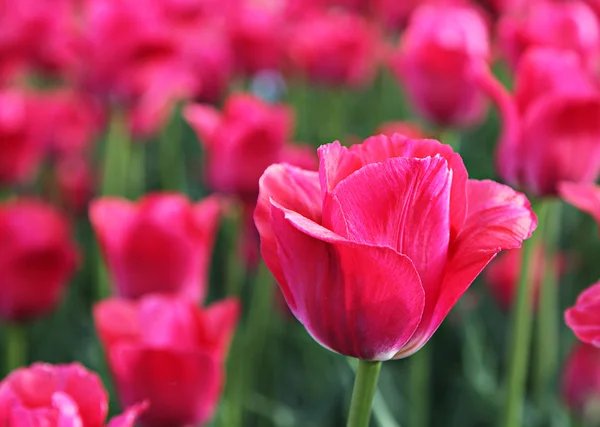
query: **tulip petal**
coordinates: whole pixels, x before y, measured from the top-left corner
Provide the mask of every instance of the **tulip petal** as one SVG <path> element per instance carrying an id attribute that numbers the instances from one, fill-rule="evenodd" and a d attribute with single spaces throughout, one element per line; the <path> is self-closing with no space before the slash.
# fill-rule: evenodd
<path id="1" fill-rule="evenodd" d="M 93 308 L 93 314 L 95 326 L 100 339 L 104 347 L 109 347 L 116 342 L 121 340 L 132 341 L 137 340 L 141 335 L 139 318 L 135 302 L 128 300 L 117 298 L 110 298 L 95 304 Z"/>
<path id="2" fill-rule="evenodd" d="M 270 217 L 271 213 L 271 198 L 284 207 L 300 213 L 305 216 L 317 222 L 321 221 L 322 200 L 318 173 L 283 164 L 270 165 L 260 179 L 260 191 L 254 215 L 255 224 L 259 232 L 261 240 L 261 251 L 264 261 L 280 285 L 285 286 L 285 279 L 279 263 L 276 244 L 272 229 Z"/>
<path id="3" fill-rule="evenodd" d="M 339 183 L 332 194 L 331 202 L 324 205 L 324 225 L 351 241 L 376 246 L 388 246 L 411 259 L 419 275 L 426 295 L 426 311 L 432 309 L 438 294 L 446 262 L 450 233 L 450 193 L 452 174 L 444 158 L 438 156 L 421 159 L 400 157 L 392 158 L 381 163 L 372 163 L 365 166 Z"/>
<path id="4" fill-rule="evenodd" d="M 422 322 L 410 343 L 397 357 L 407 357 L 422 347 L 433 334 L 451 309 L 486 265 L 502 250 L 519 248 L 524 240 L 529 238 L 537 226 L 537 219 L 526 197 L 507 186 L 490 181 L 469 180 L 467 185 L 468 205 L 467 217 L 463 229 L 456 240 L 451 244 L 445 273 L 439 296 L 432 312 L 425 312 Z"/>
<path id="5" fill-rule="evenodd" d="M 126 409 L 124 413 L 111 419 L 107 426 L 108 427 L 134 427 L 138 419 L 143 412 L 146 411 L 149 406 L 149 402 L 145 401 L 145 402 L 140 403 Z"/>
<path id="6" fill-rule="evenodd" d="M 529 161 L 522 165 L 521 171 L 526 188 L 531 188 L 539 195 L 553 195 L 557 193 L 557 184 L 562 181 L 579 182 L 594 182 L 600 170 L 600 112 L 600 100 L 596 92 L 589 95 L 567 95 L 559 94 L 545 96 L 532 104 L 523 119 L 523 127 L 522 140 L 520 157 Z"/>
<path id="7" fill-rule="evenodd" d="M 573 331 L 578 338 L 584 342 L 600 347 L 600 281 L 585 290 L 579 295 L 575 306 L 568 309 L 565 313 L 565 322 Z"/>
<path id="8" fill-rule="evenodd" d="M 214 134 L 220 125 L 221 121 L 221 115 L 220 111 L 213 107 L 208 105 L 196 104 L 190 104 L 183 108 L 183 117 L 196 133 L 199 141 L 203 144 L 205 148 L 209 148 L 212 144 Z"/>
<path id="9" fill-rule="evenodd" d="M 590 183 L 585 183 L 579 184 L 567 182 L 563 182 L 559 184 L 559 194 L 564 200 L 581 210 L 591 215 L 595 220 L 595 221 L 600 223 L 600 187 Z"/>
<path id="10" fill-rule="evenodd" d="M 107 258 L 112 252 L 120 250 L 124 237 L 129 230 L 135 218 L 137 211 L 136 205 L 127 200 L 116 197 L 102 197 L 91 202 L 89 210 L 89 218 L 103 251 Z M 112 261 L 106 260 L 109 264 Z"/>
<path id="11" fill-rule="evenodd" d="M 319 148 L 321 186 L 323 193 L 330 192 L 337 186 L 339 182 L 363 166 L 373 163 L 382 162 L 395 157 L 421 158 L 432 157 L 438 155 L 447 160 L 448 166 L 452 171 L 452 183 L 450 201 L 452 208 L 450 212 L 453 238 L 462 227 L 466 213 L 466 185 L 468 174 L 460 156 L 452 150 L 450 146 L 431 139 L 413 140 L 397 133 L 391 136 L 379 135 L 366 139 L 363 144 L 354 146 L 349 149 L 340 146 L 338 142 L 326 145 Z"/>
<path id="12" fill-rule="evenodd" d="M 361 160 L 353 150 L 342 146 L 338 140 L 330 144 L 323 145 L 318 148 L 319 164 L 319 173 L 321 189 L 323 197 L 329 192 L 333 191 L 339 182 L 355 171 L 359 169 L 363 164 Z"/>
<path id="13" fill-rule="evenodd" d="M 286 284 L 282 289 L 292 312 L 304 325 L 313 338 L 325 347 L 342 354 L 368 360 L 388 360 L 409 340 L 420 321 L 424 305 L 425 295 L 418 275 L 410 259 L 388 247 L 381 247 L 352 243 L 295 212 L 273 204 L 271 214 L 278 254 Z"/>
<path id="14" fill-rule="evenodd" d="M 172 426 L 195 425 L 202 425 L 208 421 L 212 415 L 221 392 L 223 379 L 222 364 L 215 356 L 209 353 L 191 352 L 178 352 L 168 349 L 141 348 L 125 345 L 117 345 L 109 350 L 110 363 L 120 395 L 120 399 L 125 407 L 143 401 L 149 401 L 149 408 L 141 414 L 140 420 L 151 425 L 168 425 Z"/>

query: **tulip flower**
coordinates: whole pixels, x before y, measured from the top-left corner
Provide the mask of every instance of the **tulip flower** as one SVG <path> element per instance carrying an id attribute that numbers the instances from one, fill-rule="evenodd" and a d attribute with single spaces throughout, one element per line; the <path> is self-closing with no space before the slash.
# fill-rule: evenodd
<path id="1" fill-rule="evenodd" d="M 284 44 L 285 40 L 282 36 L 285 32 L 285 22 L 283 12 L 269 7 L 267 2 L 255 2 L 243 1 L 244 3 L 236 8 L 236 12 L 229 21 L 228 31 L 235 54 L 236 67 L 239 72 L 245 75 L 252 75 L 264 70 L 275 70 L 281 67 L 284 56 Z"/>
<path id="2" fill-rule="evenodd" d="M 263 259 L 275 277 L 291 310 L 317 342 L 335 352 L 365 360 L 384 360 L 407 357 L 420 349 L 429 339 L 453 306 L 483 268 L 500 250 L 517 248 L 535 229 L 537 221 L 525 196 L 495 182 L 469 180 L 461 158 L 448 146 L 433 140 L 410 140 L 399 135 L 389 137 L 380 135 L 348 149 L 336 142 L 319 148 L 320 172 L 313 172 L 282 164 L 270 166 L 261 178 L 259 199 L 254 219 L 260 234 Z"/>
<path id="3" fill-rule="evenodd" d="M 133 202 L 115 197 L 103 197 L 92 201 L 89 212 L 92 225 L 99 241 L 113 286 L 119 296 L 127 298 L 138 298 L 146 294 L 156 292 L 160 293 L 177 294 L 194 302 L 203 301 L 206 293 L 209 263 L 217 230 L 220 208 L 217 198 L 210 197 L 193 205 L 184 195 L 155 193 L 146 195 L 137 202 Z"/>
<path id="4" fill-rule="evenodd" d="M 88 427 L 103 427 L 108 413 L 108 396 L 98 376 L 77 363 L 61 365 L 53 365 L 42 363 L 37 363 L 25 368 L 21 368 L 14 371 L 0 383 L 0 425 L 15 427 L 40 426 L 49 427 L 83 426 Z M 127 409 L 122 415 L 112 418 L 107 427 L 133 427 L 137 419 L 147 405 L 143 403 L 139 403 Z"/>
<path id="5" fill-rule="evenodd" d="M 565 363 L 562 375 L 562 393 L 563 399 L 570 410 L 591 422 L 597 423 L 599 421 L 598 406 L 600 403 L 600 349 L 590 345 L 582 343 L 577 343 L 571 351 Z"/>
<path id="6" fill-rule="evenodd" d="M 575 51 L 590 70 L 594 70 L 598 64 L 600 48 L 600 25 L 596 16 L 591 8 L 582 1 L 571 1 L 567 2 L 553 1 L 533 1 L 516 13 L 510 13 L 503 15 L 498 24 L 498 42 L 501 51 L 511 67 L 515 69 L 523 53 L 530 47 L 548 47 Z"/>
<path id="7" fill-rule="evenodd" d="M 106 103 L 115 104 L 127 111 L 133 121 L 130 125 L 132 131 L 143 136 L 158 131 L 169 117 L 168 113 L 175 99 L 187 99 L 197 88 L 198 82 L 191 64 L 188 60 L 187 45 L 158 6 L 158 2 L 146 2 L 143 9 L 136 0 L 111 1 L 103 0 L 96 0 L 83 3 L 81 21 L 85 30 L 82 39 L 83 64 L 78 77 L 86 88 L 99 95 Z M 163 114 L 155 114 L 158 110 Z"/>
<path id="8" fill-rule="evenodd" d="M 14 91 L 0 91 L 0 186 L 22 183 L 31 180 L 41 162 L 44 148 L 39 125 L 39 110 L 33 98 L 25 93 Z"/>
<path id="9" fill-rule="evenodd" d="M 559 182 L 589 183 L 595 181 L 600 171 L 600 145 L 596 143 L 600 138 L 600 94 L 594 82 L 575 53 L 546 48 L 533 48 L 523 56 L 516 74 L 514 95 L 520 129 L 501 141 L 497 153 L 497 166 L 501 177 L 514 186 L 518 186 L 537 196 L 556 195 Z"/>
<path id="10" fill-rule="evenodd" d="M 148 295 L 137 301 L 111 299 L 98 303 L 94 309 L 94 319 L 122 404 L 127 406 L 139 401 L 147 400 L 151 406 L 141 417 L 142 424 L 148 427 L 202 425 L 212 417 L 219 400 L 225 376 L 224 361 L 238 318 L 239 306 L 236 300 L 228 300 L 216 303 L 205 309 L 199 308 L 196 303 L 178 298 L 161 295 Z"/>
<path id="11" fill-rule="evenodd" d="M 75 10 L 75 3 L 69 0 L 42 1 L 32 0 L 24 0 L 8 8 L 8 3 L 1 5 L 3 13 L 0 17 L 0 58 L 9 63 L 7 68 L 14 67 L 13 71 L 23 72 L 33 68 L 46 74 L 57 75 L 68 77 L 77 60 L 76 41 L 76 27 L 74 18 Z"/>
<path id="12" fill-rule="evenodd" d="M 493 297 L 502 310 L 509 311 L 513 304 L 517 291 L 521 270 L 523 254 L 521 249 L 513 249 L 502 253 L 495 259 L 491 262 L 485 270 L 485 276 L 488 287 Z M 534 304 L 537 305 L 539 291 L 544 275 L 544 270 L 548 264 L 556 267 L 557 273 L 560 273 L 563 268 L 563 260 L 561 256 L 557 256 L 550 260 L 541 244 L 534 249 L 533 259 L 530 268 L 530 273 L 531 277 L 530 286 L 533 286 Z"/>
<path id="13" fill-rule="evenodd" d="M 0 204 L 0 318 L 11 321 L 23 321 L 46 314 L 57 306 L 66 286 L 76 269 L 78 255 L 67 218 L 52 206 L 36 199 L 10 199 Z"/>
<path id="14" fill-rule="evenodd" d="M 104 120 L 103 113 L 98 105 L 88 95 L 68 89 L 48 91 L 37 96 L 41 113 L 40 117 L 42 137 L 48 151 L 54 154 L 65 155 L 75 155 L 83 153 L 91 147 L 102 128 Z"/>
<path id="15" fill-rule="evenodd" d="M 488 65 L 490 54 L 490 44 L 487 23 L 478 10 L 466 5 L 425 5 L 415 10 L 406 29 L 402 35 L 399 48 L 391 57 L 390 66 L 404 89 L 409 100 L 417 112 L 431 122 L 446 126 L 471 126 L 481 121 L 486 111 L 485 96 L 470 75 L 473 66 Z"/>
<path id="16" fill-rule="evenodd" d="M 304 76 L 309 80 L 318 83 L 335 85 L 364 86 L 373 79 L 380 56 L 382 45 L 379 33 L 363 18 L 358 15 L 335 13 L 325 14 L 308 14 L 304 19 L 294 25 L 289 43 L 289 55 L 294 71 Z"/>
<path id="17" fill-rule="evenodd" d="M 222 193 L 233 194 L 254 204 L 258 193 L 258 180 L 268 165 L 281 161 L 284 156 L 289 156 L 289 149 L 285 147 L 291 135 L 293 119 L 291 111 L 284 105 L 270 105 L 251 94 L 235 94 L 228 98 L 222 112 L 209 105 L 193 104 L 184 108 L 184 117 L 196 133 L 206 152 L 206 177 L 208 184 L 212 189 Z"/>
<path id="18" fill-rule="evenodd" d="M 566 310 L 565 315 L 566 324 L 570 327 L 578 338 L 584 342 L 600 348 L 600 281 L 589 287 L 580 294 L 574 306 Z"/>

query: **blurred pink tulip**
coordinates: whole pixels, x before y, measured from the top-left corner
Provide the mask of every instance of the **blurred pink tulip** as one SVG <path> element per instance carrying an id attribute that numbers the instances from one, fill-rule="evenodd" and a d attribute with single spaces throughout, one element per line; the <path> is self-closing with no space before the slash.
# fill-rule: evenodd
<path id="1" fill-rule="evenodd" d="M 390 65 L 414 108 L 418 113 L 433 123 L 446 126 L 473 126 L 482 120 L 486 111 L 485 97 L 478 86 L 472 79 L 470 73 L 473 67 L 486 66 L 490 58 L 490 43 L 487 24 L 481 13 L 473 7 L 458 5 L 424 5 L 415 10 L 405 31 L 401 36 L 399 48 L 391 57 Z"/>
<path id="2" fill-rule="evenodd" d="M 65 215 L 47 203 L 33 199 L 9 199 L 0 204 L 0 317 L 5 320 L 14 321 L 24 321 L 44 315 L 56 308 L 77 266 L 78 255 L 68 220 Z"/>
<path id="3" fill-rule="evenodd" d="M 558 184 L 562 181 L 579 183 L 594 182 L 600 171 L 600 92 L 576 53 L 548 48 L 532 48 L 525 53 L 516 72 L 515 88 L 516 118 L 518 131 L 507 134 L 498 147 L 496 162 L 500 176 L 509 183 L 537 196 L 556 195 Z"/>
<path id="4" fill-rule="evenodd" d="M 207 291 L 208 269 L 218 225 L 220 211 L 219 200 L 214 196 L 194 204 L 181 194 L 151 193 L 136 202 L 114 197 L 98 198 L 91 203 L 89 213 L 91 222 L 100 244 L 114 289 L 119 296 L 127 298 L 138 298 L 150 293 L 176 294 L 196 302 L 203 301 Z"/>
<path id="5" fill-rule="evenodd" d="M 222 113 L 210 105 L 192 104 L 184 108 L 184 117 L 196 133 L 200 142 L 206 151 L 206 176 L 208 184 L 213 190 L 227 194 L 232 194 L 247 202 L 254 203 L 258 194 L 258 181 L 265 169 L 271 164 L 282 161 L 308 163 L 315 155 L 306 149 L 292 147 L 289 142 L 293 126 L 293 112 L 285 105 L 271 105 L 250 94 L 239 93 L 230 96 L 226 101 Z"/>
<path id="6" fill-rule="evenodd" d="M 327 14 L 310 14 L 292 27 L 288 49 L 293 72 L 302 75 L 312 82 L 325 84 L 355 86 L 364 86 L 373 79 L 378 63 L 381 58 L 382 46 L 381 34 L 370 23 L 360 16 L 346 13 L 333 13 Z"/>
<path id="7" fill-rule="evenodd" d="M 225 360 L 238 320 L 240 308 L 237 300 L 225 300 L 202 309 L 194 302 L 162 295 L 148 295 L 137 301 L 111 299 L 100 302 L 94 308 L 94 319 L 122 404 L 126 406 L 142 401 L 149 401 L 149 408 L 140 417 L 141 425 L 149 427 L 183 427 L 193 425 L 203 425 L 209 421 L 217 408 L 225 378 Z"/>
<path id="8" fill-rule="evenodd" d="M 575 51 L 580 55 L 581 59 L 590 70 L 597 69 L 600 52 L 600 25 L 596 16 L 591 8 L 582 1 L 570 1 L 566 2 L 545 0 L 536 0 L 529 3 L 527 7 L 517 13 L 508 13 L 502 16 L 498 24 L 498 42 L 501 52 L 513 69 L 517 68 L 519 60 L 524 52 L 531 47 L 548 47 Z"/>

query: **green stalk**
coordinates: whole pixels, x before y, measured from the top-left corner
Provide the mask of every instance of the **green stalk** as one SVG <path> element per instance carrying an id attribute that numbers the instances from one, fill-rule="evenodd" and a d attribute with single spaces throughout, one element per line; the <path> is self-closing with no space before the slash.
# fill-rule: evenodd
<path id="1" fill-rule="evenodd" d="M 399 423 L 396 422 L 393 415 L 388 406 L 382 393 L 377 389 L 374 396 L 372 408 L 373 408 L 373 415 L 377 423 L 381 427 L 400 427 Z M 349 365 L 355 374 L 356 375 L 358 367 L 357 366 L 357 359 L 347 358 Z"/>
<path id="2" fill-rule="evenodd" d="M 233 347 L 231 365 L 231 372 L 228 388 L 227 409 L 222 426 L 235 426 L 242 425 L 244 408 L 251 394 L 256 377 L 257 369 L 259 369 L 266 343 L 271 316 L 273 312 L 272 305 L 273 277 L 265 265 L 260 263 L 253 285 L 251 300 L 248 305 L 249 310 L 245 329 L 238 334 Z"/>
<path id="3" fill-rule="evenodd" d="M 113 111 L 113 113 L 104 143 L 104 157 L 101 193 L 104 196 L 125 196 L 127 193 L 127 186 L 130 175 L 129 167 L 132 148 L 125 114 L 119 110 Z M 101 299 L 106 298 L 110 293 L 107 274 L 99 247 L 95 245 L 96 271 L 96 298 Z"/>
<path id="4" fill-rule="evenodd" d="M 408 359 L 409 369 L 410 410 L 408 415 L 409 419 L 408 424 L 411 427 L 425 427 L 429 424 L 430 399 L 431 355 L 430 348 L 431 344 L 425 346 L 415 354 Z"/>
<path id="5" fill-rule="evenodd" d="M 159 138 L 159 167 L 161 186 L 162 190 L 185 191 L 185 165 L 182 141 L 182 125 L 179 114 L 179 108 L 174 109 L 169 124 L 164 129 Z"/>
<path id="6" fill-rule="evenodd" d="M 128 173 L 126 182 L 124 184 L 125 185 L 124 195 L 131 199 L 136 199 L 142 196 L 145 192 L 146 166 L 146 142 L 137 142 L 131 143 L 130 152 L 130 159 L 128 167 Z"/>
<path id="7" fill-rule="evenodd" d="M 461 148 L 461 136 L 456 130 L 449 129 L 442 132 L 439 140 L 443 143 L 451 146 L 454 152 L 459 153 Z"/>
<path id="8" fill-rule="evenodd" d="M 235 204 L 230 210 L 227 216 L 223 222 L 223 229 L 225 240 L 227 253 L 226 258 L 226 266 L 225 279 L 226 295 L 230 297 L 239 297 L 242 291 L 247 271 L 243 268 L 244 263 L 240 256 L 238 241 L 241 235 L 243 226 L 242 209 L 239 204 Z"/>
<path id="9" fill-rule="evenodd" d="M 348 419 L 347 427 L 368 427 L 370 419 L 372 405 L 377 386 L 378 379 L 381 366 L 381 362 L 377 361 L 371 361 L 359 360 L 357 373 L 353 390 Z"/>
<path id="10" fill-rule="evenodd" d="M 524 405 L 529 356 L 530 352 L 533 312 L 532 308 L 533 288 L 530 284 L 531 275 L 530 269 L 533 258 L 533 252 L 541 232 L 537 232 L 528 240 L 524 242 L 522 263 L 516 300 L 513 306 L 513 311 L 511 315 L 511 326 L 509 332 L 509 352 L 507 357 L 509 361 L 505 394 L 504 409 L 500 418 L 500 427 L 518 427 L 522 425 L 522 414 Z M 543 229 L 548 207 L 546 203 L 541 203 L 538 215 L 538 228 Z"/>
<path id="11" fill-rule="evenodd" d="M 536 343 L 536 360 L 534 374 L 535 396 L 538 407 L 544 411 L 548 410 L 548 399 L 553 393 L 555 385 L 553 381 L 558 370 L 559 348 L 559 322 L 561 317 L 558 294 L 559 275 L 558 266 L 553 263 L 556 256 L 560 229 L 560 201 L 548 201 L 548 217 L 541 232 L 543 236 L 543 241 L 546 257 L 549 262 L 544 265 L 544 273 L 542 282 L 539 292 L 539 305 L 537 314 Z"/>
<path id="12" fill-rule="evenodd" d="M 113 195 L 122 196 L 125 194 L 125 190 L 128 177 L 128 171 L 130 158 L 131 144 L 126 119 L 123 113 L 119 111 L 115 111 L 110 123 L 105 142 L 105 146 L 103 172 L 101 190 L 102 195 Z"/>
<path id="13" fill-rule="evenodd" d="M 26 332 L 24 326 L 16 323 L 7 324 L 5 331 L 6 347 L 6 372 L 7 374 L 19 367 L 27 365 L 27 345 Z"/>

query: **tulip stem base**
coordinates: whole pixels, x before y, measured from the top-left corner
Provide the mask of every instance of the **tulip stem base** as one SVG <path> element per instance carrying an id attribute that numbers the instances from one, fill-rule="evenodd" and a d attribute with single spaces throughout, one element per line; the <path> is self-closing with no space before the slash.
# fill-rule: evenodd
<path id="1" fill-rule="evenodd" d="M 25 331 L 23 325 L 13 324 L 8 324 L 5 331 L 6 353 L 6 372 L 7 374 L 17 368 L 27 364 L 27 344 Z"/>
<path id="2" fill-rule="evenodd" d="M 369 361 L 359 360 L 357 372 L 352 395 L 348 420 L 347 427 L 368 427 L 370 418 L 372 405 L 376 389 L 381 366 L 381 362 L 377 361 Z"/>

